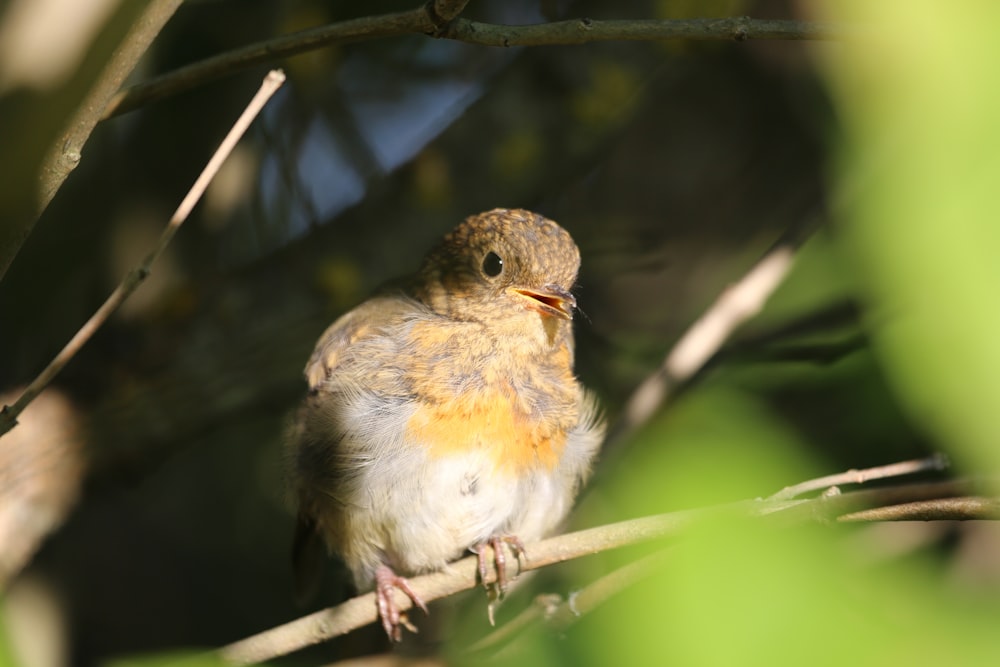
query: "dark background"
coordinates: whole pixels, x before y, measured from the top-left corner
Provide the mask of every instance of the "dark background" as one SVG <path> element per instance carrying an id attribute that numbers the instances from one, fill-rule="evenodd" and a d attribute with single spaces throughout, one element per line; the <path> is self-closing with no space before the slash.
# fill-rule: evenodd
<path id="1" fill-rule="evenodd" d="M 466 215 L 499 206 L 532 208 L 567 227 L 581 248 L 584 263 L 578 286 L 578 374 L 599 393 L 610 417 L 701 311 L 789 228 L 826 215 L 827 173 L 839 130 L 806 42 L 639 42 L 503 50 L 413 36 L 328 48 L 281 63 L 289 77 L 139 292 L 75 359 L 56 382 L 84 423 L 87 470 L 79 503 L 24 574 L 50 592 L 65 620 L 71 665 L 93 665 L 123 654 L 223 644 L 302 615 L 292 602 L 289 551 L 293 521 L 283 502 L 280 442 L 284 420 L 305 390 L 300 371 L 322 329 L 380 282 L 415 269 L 427 247 Z M 51 358 L 150 245 L 267 70 L 259 66 L 100 124 L 87 145 L 84 159 L 48 208 L 0 287 L 0 388 L 27 382 Z M 762 362 L 763 350 L 751 345 L 701 378 L 693 392 L 715 382 L 748 395 L 802 445 L 820 473 L 913 457 L 929 447 L 899 412 L 865 346 L 795 363 Z M 411 8 L 408 3 L 218 1 L 186 2 L 157 39 L 135 80 L 288 31 L 362 15 Z M 791 322 L 832 314 L 819 339 L 837 342 L 859 335 L 851 270 L 835 253 L 836 227 L 827 226 L 807 244 L 802 266 L 770 311 L 742 332 L 743 338 Z M 752 15 L 756 18 L 800 18 L 794 2 L 537 2 L 472 1 L 464 16 L 497 23 L 527 23 L 562 17 L 627 18 Z M 608 460 L 589 494 L 600 497 L 602 481 L 627 474 L 643 454 L 626 441 Z M 382 641 L 376 632 L 314 650 L 312 662 L 368 650 Z M 320 606 L 350 593 L 330 575 Z M 731 498 L 768 494 L 776 488 L 735 489 Z M 649 510 L 676 510 L 668 497 Z"/>

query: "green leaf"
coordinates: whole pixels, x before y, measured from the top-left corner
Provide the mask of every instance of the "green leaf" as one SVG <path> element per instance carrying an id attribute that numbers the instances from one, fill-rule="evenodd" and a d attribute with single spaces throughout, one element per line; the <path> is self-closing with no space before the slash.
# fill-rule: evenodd
<path id="1" fill-rule="evenodd" d="M 846 131 L 839 167 L 840 217 L 847 230 L 845 247 L 858 261 L 873 310 L 876 346 L 895 388 L 913 418 L 935 435 L 958 460 L 975 469 L 1000 467 L 1000 422 L 995 418 L 1000 399 L 1000 241 L 1000 90 L 995 84 L 1000 47 L 993 33 L 1000 16 L 1000 3 L 966 1 L 949 3 L 857 0 L 823 3 L 829 18 L 864 27 L 864 38 L 826 48 L 825 66 Z"/>

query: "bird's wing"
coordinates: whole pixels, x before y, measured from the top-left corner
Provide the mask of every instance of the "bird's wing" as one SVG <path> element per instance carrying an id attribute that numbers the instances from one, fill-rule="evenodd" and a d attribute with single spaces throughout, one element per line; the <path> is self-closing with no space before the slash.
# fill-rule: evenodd
<path id="1" fill-rule="evenodd" d="M 308 600 L 319 587 L 324 561 L 323 532 L 316 519 L 325 513 L 316 506 L 341 500 L 335 490 L 341 488 L 342 467 L 335 463 L 342 431 L 330 415 L 330 406 L 341 400 L 338 395 L 352 385 L 342 377 L 334 378 L 335 370 L 365 345 L 358 345 L 367 339 L 384 334 L 386 329 L 406 318 L 418 306 L 400 293 L 388 293 L 371 298 L 339 318 L 320 337 L 304 370 L 310 392 L 286 434 L 291 478 L 299 508 L 293 550 L 296 596 L 300 603 Z"/>
<path id="2" fill-rule="evenodd" d="M 319 389 L 344 358 L 345 353 L 352 345 L 365 338 L 376 335 L 387 325 L 398 321 L 415 308 L 414 302 L 399 294 L 387 294 L 371 298 L 339 318 L 325 331 L 318 341 L 304 371 L 311 392 Z"/>
<path id="3" fill-rule="evenodd" d="M 298 606 L 304 606 L 312 600 L 317 593 L 321 583 L 325 557 L 324 546 L 313 516 L 307 512 L 300 509 L 297 515 L 297 522 L 292 551 L 295 599 Z"/>

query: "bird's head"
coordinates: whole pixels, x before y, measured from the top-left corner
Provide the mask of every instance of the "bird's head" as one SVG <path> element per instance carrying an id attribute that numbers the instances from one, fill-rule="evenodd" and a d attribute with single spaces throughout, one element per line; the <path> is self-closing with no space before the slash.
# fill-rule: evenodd
<path id="1" fill-rule="evenodd" d="M 556 223 L 537 214 L 523 210 L 496 209 L 466 219 L 445 237 L 439 245 L 428 254 L 418 274 L 416 297 L 436 312 L 451 319 L 480 322 L 497 330 L 516 331 L 519 327 L 530 334 L 542 330 L 551 341 L 555 334 L 568 328 L 577 302 L 570 291 L 576 279 L 580 263 L 579 251 L 569 234 Z"/>

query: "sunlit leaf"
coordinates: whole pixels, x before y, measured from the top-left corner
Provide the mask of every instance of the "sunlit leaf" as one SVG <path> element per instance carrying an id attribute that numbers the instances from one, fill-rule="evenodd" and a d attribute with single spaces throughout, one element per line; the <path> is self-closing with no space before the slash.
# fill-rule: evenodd
<path id="1" fill-rule="evenodd" d="M 1000 306 L 1000 207 L 997 203 L 997 185 L 1000 181 L 1000 93 L 995 84 L 1000 49 L 991 31 L 1000 17 L 1000 4 L 977 2 L 936 3 L 890 2 L 825 2 L 830 17 L 864 27 L 865 37 L 827 49 L 826 66 L 847 131 L 840 164 L 841 216 L 848 229 L 848 245 L 864 270 L 877 328 L 877 346 L 898 392 L 914 418 L 930 429 L 969 465 L 1000 465 L 996 411 L 1000 394 Z"/>

